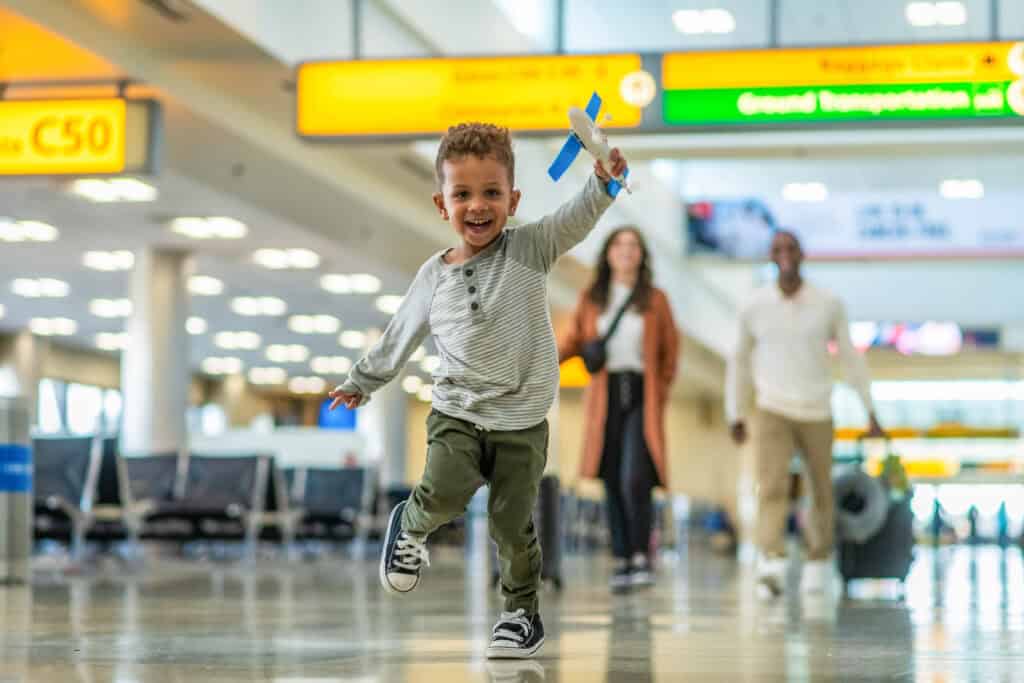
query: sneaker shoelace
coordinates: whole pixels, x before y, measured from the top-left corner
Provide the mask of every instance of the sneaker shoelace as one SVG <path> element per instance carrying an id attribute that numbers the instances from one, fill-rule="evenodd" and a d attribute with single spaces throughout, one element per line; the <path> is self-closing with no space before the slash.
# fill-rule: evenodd
<path id="1" fill-rule="evenodd" d="M 509 641 L 517 645 L 522 645 L 529 637 L 532 631 L 532 627 L 530 619 L 526 617 L 524 609 L 520 608 L 514 612 L 502 612 L 499 622 L 495 625 L 493 633 L 493 640 L 498 641 L 502 640 Z"/>
<path id="2" fill-rule="evenodd" d="M 395 567 L 414 572 L 420 569 L 421 563 L 430 566 L 428 549 L 424 543 L 403 533 L 397 540 L 392 562 Z"/>

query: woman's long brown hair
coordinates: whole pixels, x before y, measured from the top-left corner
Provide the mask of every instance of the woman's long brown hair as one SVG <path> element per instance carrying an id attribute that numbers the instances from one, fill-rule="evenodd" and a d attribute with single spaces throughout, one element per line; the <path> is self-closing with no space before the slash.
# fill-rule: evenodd
<path id="1" fill-rule="evenodd" d="M 649 253 L 646 243 L 640 230 L 633 226 L 623 226 L 613 231 L 608 237 L 603 245 L 595 279 L 587 291 L 588 299 L 602 311 L 607 307 L 612 276 L 612 272 L 608 257 L 609 250 L 615 239 L 621 234 L 627 232 L 633 233 L 639 242 L 642 255 L 639 267 L 636 288 L 636 293 L 633 299 L 633 305 L 640 311 L 646 311 L 649 305 L 653 285 L 652 281 L 653 277 L 649 262 Z"/>

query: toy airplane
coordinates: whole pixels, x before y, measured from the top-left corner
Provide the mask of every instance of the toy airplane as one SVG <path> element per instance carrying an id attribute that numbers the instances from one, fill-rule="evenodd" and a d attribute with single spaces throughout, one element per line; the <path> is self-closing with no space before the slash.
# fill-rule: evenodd
<path id="1" fill-rule="evenodd" d="M 604 133 L 599 129 L 596 119 L 602 101 L 599 95 L 595 92 L 584 110 L 571 106 L 568 113 L 572 129 L 566 141 L 548 170 L 549 176 L 555 181 L 559 180 L 576 158 L 581 148 L 585 149 L 607 169 L 611 169 L 610 154 L 611 149 Z M 628 169 L 619 177 L 613 178 L 608 184 L 608 193 L 614 198 L 623 187 L 630 194 L 631 189 L 626 179 L 629 173 Z"/>

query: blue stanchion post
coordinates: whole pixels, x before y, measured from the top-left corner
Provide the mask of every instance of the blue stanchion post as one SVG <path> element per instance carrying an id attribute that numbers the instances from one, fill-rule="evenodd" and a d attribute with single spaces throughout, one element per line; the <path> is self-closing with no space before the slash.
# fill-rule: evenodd
<path id="1" fill-rule="evenodd" d="M 32 481 L 33 467 L 29 429 L 29 408 L 25 399 L 17 397 L 0 397 L 0 584 L 13 584 L 26 583 L 30 577 L 30 562 L 32 531 Z"/>

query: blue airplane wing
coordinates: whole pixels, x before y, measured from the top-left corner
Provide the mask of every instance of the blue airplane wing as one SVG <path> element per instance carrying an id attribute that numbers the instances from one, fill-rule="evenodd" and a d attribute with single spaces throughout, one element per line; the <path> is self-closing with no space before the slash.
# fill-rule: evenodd
<path id="1" fill-rule="evenodd" d="M 549 176 L 555 181 L 559 180 L 576 158 L 582 148 L 582 144 L 574 134 L 570 134 L 563 146 L 548 170 Z M 586 114 L 595 121 L 603 101 L 596 91 L 591 97 L 585 109 Z M 612 194 L 611 185 L 609 185 L 609 193 L 614 197 L 620 188 L 616 182 L 615 194 Z"/>
<path id="2" fill-rule="evenodd" d="M 548 170 L 549 176 L 555 181 L 559 180 L 573 162 L 582 148 L 582 145 L 574 134 L 570 134 Z"/>

